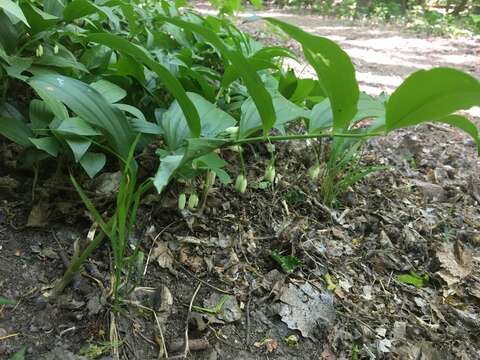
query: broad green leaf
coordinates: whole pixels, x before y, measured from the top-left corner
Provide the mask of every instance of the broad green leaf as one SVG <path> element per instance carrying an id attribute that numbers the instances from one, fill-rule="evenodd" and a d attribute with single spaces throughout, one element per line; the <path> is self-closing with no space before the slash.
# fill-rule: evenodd
<path id="1" fill-rule="evenodd" d="M 304 102 L 315 87 L 317 83 L 317 81 L 313 79 L 298 79 L 297 81 L 297 85 L 294 92 L 293 93 L 289 99 L 291 101 L 296 104 L 303 104 Z"/>
<path id="2" fill-rule="evenodd" d="M 333 115 L 331 107 L 329 98 L 325 98 L 324 100 L 314 106 L 309 117 L 309 133 L 313 133 L 323 129 L 327 129 L 333 126 Z"/>
<path id="3" fill-rule="evenodd" d="M 414 285 L 414 286 L 419 288 L 423 287 L 427 284 L 429 280 L 428 275 L 421 276 L 416 273 L 412 271 L 408 274 L 404 274 L 400 275 L 397 277 L 400 282 L 407 284 Z"/>
<path id="4" fill-rule="evenodd" d="M 30 102 L 29 109 L 29 118 L 32 125 L 32 129 L 35 133 L 40 134 L 44 134 L 48 128 L 54 117 L 54 115 L 45 102 L 38 99 L 34 99 Z"/>
<path id="5" fill-rule="evenodd" d="M 119 56 L 118 61 L 110 66 L 110 69 L 114 70 L 117 76 L 131 76 L 136 79 L 143 84 L 145 83 L 145 77 L 144 66 L 139 62 L 132 57 L 125 54 Z"/>
<path id="6" fill-rule="evenodd" d="M 0 117 L 12 118 L 15 119 L 24 121 L 25 120 L 23 116 L 17 108 L 9 103 L 2 103 L 4 104 L 0 104 Z"/>
<path id="7" fill-rule="evenodd" d="M 219 156 L 219 155 L 214 152 L 211 152 L 196 159 L 192 161 L 192 166 L 194 169 L 211 170 L 215 172 L 222 183 L 226 185 L 231 183 L 231 179 L 227 172 L 226 173 L 223 169 L 228 163 Z"/>
<path id="8" fill-rule="evenodd" d="M 0 43 L 0 59 L 4 61 L 5 63 L 10 64 L 10 61 L 8 56 L 1 42 Z"/>
<path id="9" fill-rule="evenodd" d="M 73 118 L 68 118 L 62 121 L 56 130 L 57 131 L 69 135 L 86 136 L 90 136 L 101 135 L 101 132 L 95 129 L 87 122 L 79 117 L 71 117 Z"/>
<path id="10" fill-rule="evenodd" d="M 95 126 L 101 129 L 112 147 L 118 154 L 124 158 L 127 156 L 130 146 L 133 141 L 133 132 L 130 124 L 124 114 L 119 110 L 110 104 L 95 90 L 86 84 L 77 80 L 63 76 L 57 75 L 41 75 L 30 78 L 29 83 L 45 101 L 50 100 L 60 101 L 64 103 L 76 114 L 82 119 Z"/>
<path id="11" fill-rule="evenodd" d="M 142 120 L 138 119 L 133 119 L 131 122 L 133 129 L 137 132 L 145 134 L 159 135 L 164 134 L 164 133 L 163 129 L 159 126 L 157 124 Z"/>
<path id="12" fill-rule="evenodd" d="M 34 135 L 30 128 L 21 120 L 12 118 L 0 117 L 0 135 L 4 136 L 14 142 L 25 147 L 30 147 L 31 145 L 29 138 Z"/>
<path id="13" fill-rule="evenodd" d="M 67 119 L 69 117 L 69 113 L 67 109 L 63 103 L 59 101 L 56 97 L 50 95 L 48 91 L 43 88 L 34 88 L 34 89 L 46 105 L 52 114 L 53 113 L 56 119 L 59 120 Z M 51 76 L 55 76 L 59 74 L 40 74 L 43 76 L 47 75 Z"/>
<path id="14" fill-rule="evenodd" d="M 456 127 L 462 130 L 471 136 L 477 145 L 477 149 L 480 155 L 480 140 L 478 128 L 469 120 L 464 116 L 453 114 L 455 115 L 450 115 L 439 120 L 437 122 L 445 123 Z"/>
<path id="15" fill-rule="evenodd" d="M 362 120 L 369 118 L 374 118 L 385 117 L 385 106 L 381 100 L 368 95 L 364 93 L 361 93 L 359 98 L 358 105 L 358 110 L 351 123 L 356 123 Z"/>
<path id="16" fill-rule="evenodd" d="M 102 79 L 96 82 L 90 84 L 90 86 L 97 90 L 101 94 L 102 94 L 107 101 L 112 104 L 117 102 L 125 98 L 127 94 L 126 91 L 117 85 L 108 81 Z"/>
<path id="17" fill-rule="evenodd" d="M 23 347 L 8 360 L 25 360 L 26 353 L 27 351 L 27 347 L 25 346 Z"/>
<path id="18" fill-rule="evenodd" d="M 5 70 L 8 76 L 24 81 L 28 79 L 28 77 L 24 75 L 21 74 L 28 69 L 29 69 L 32 64 L 32 59 L 30 58 L 25 58 L 14 56 L 16 57 L 10 57 L 10 59 L 11 65 L 7 66 L 4 67 Z"/>
<path id="19" fill-rule="evenodd" d="M 276 128 L 296 119 L 309 116 L 309 112 L 299 107 L 288 100 L 278 93 L 277 93 L 272 96 L 276 120 L 274 127 Z M 262 124 L 260 116 L 251 98 L 249 98 L 241 105 L 242 112 L 240 121 L 239 132 L 240 138 L 245 138 L 253 132 L 261 129 Z"/>
<path id="20" fill-rule="evenodd" d="M 194 160 L 193 163 L 195 164 L 194 168 L 199 169 L 213 169 L 211 170 L 222 168 L 226 166 L 227 164 L 228 163 L 217 154 L 213 152 L 210 153 L 202 156 Z"/>
<path id="21" fill-rule="evenodd" d="M 98 12 L 103 13 L 102 9 L 98 6 L 92 1 L 84 0 L 73 0 L 64 8 L 63 12 L 63 16 L 66 21 L 70 22 L 76 19 Z"/>
<path id="22" fill-rule="evenodd" d="M 262 6 L 263 1 L 261 0 L 250 0 L 250 1 L 254 7 L 258 10 L 259 10 L 263 7 Z"/>
<path id="23" fill-rule="evenodd" d="M 267 60 L 272 61 L 273 58 L 278 57 L 285 58 L 283 57 L 294 59 L 292 60 L 297 60 L 297 58 L 293 51 L 290 50 L 290 49 L 278 46 L 271 46 L 269 47 L 264 47 L 255 52 L 253 56 L 254 58 Z"/>
<path id="24" fill-rule="evenodd" d="M 21 6 L 24 13 L 31 27 L 32 34 L 36 34 L 51 27 L 61 20 L 61 19 L 55 16 L 45 12 L 35 6 L 31 3 L 23 3 Z"/>
<path id="25" fill-rule="evenodd" d="M 99 12 L 103 13 L 99 6 L 95 5 L 94 1 L 82 0 L 74 0 L 68 4 L 63 11 L 63 18 L 67 21 L 71 21 Z"/>
<path id="26" fill-rule="evenodd" d="M 302 30 L 297 27 L 273 18 L 266 18 L 267 21 L 279 27 L 302 45 L 304 53 L 308 61 L 316 71 L 319 81 L 325 93 L 327 94 L 331 104 L 333 114 L 334 122 L 333 126 L 335 131 L 342 130 L 347 127 L 357 111 L 357 104 L 359 96 L 359 90 L 355 75 L 355 71 L 352 63 L 348 55 L 334 42 L 326 38 L 313 35 Z"/>
<path id="27" fill-rule="evenodd" d="M 168 155 L 160 159 L 160 165 L 158 170 L 153 179 L 153 183 L 158 192 L 161 193 L 168 184 L 170 180 L 178 169 L 184 164 L 209 153 L 216 149 L 220 148 L 229 142 L 227 140 L 206 138 L 191 138 L 186 140 L 187 144 L 180 154 Z"/>
<path id="28" fill-rule="evenodd" d="M 40 150 L 42 150 L 56 158 L 60 150 L 60 145 L 58 141 L 57 141 L 55 137 L 49 136 L 50 137 L 34 138 L 29 138 L 30 140 L 34 145 L 36 147 Z"/>
<path id="29" fill-rule="evenodd" d="M 461 71 L 448 68 L 436 68 L 429 70 L 421 70 L 416 72 L 411 75 L 393 92 L 388 101 L 386 107 L 386 127 L 387 131 L 399 128 L 415 125 L 423 122 L 434 121 L 441 119 L 459 110 L 467 109 L 473 106 L 480 105 L 480 82 L 473 77 Z M 452 125 L 456 126 L 454 122 Z"/>
<path id="30" fill-rule="evenodd" d="M 226 129 L 235 125 L 237 121 L 228 114 L 196 93 L 186 93 L 194 105 L 201 119 L 202 137 L 213 138 Z M 168 111 L 163 115 L 161 125 L 165 133 L 164 138 L 170 150 L 175 150 L 182 146 L 185 139 L 192 137 L 185 118 L 176 100 L 170 107 Z"/>
<path id="31" fill-rule="evenodd" d="M 86 171 L 90 178 L 92 178 L 101 170 L 102 170 L 106 163 L 106 156 L 102 153 L 98 153 L 88 152 L 80 159 L 80 163 L 84 170 Z"/>
<path id="32" fill-rule="evenodd" d="M 34 64 L 39 65 L 55 67 L 70 69 L 76 69 L 84 72 L 88 72 L 87 68 L 81 63 L 76 61 L 76 60 L 65 57 L 58 55 L 45 55 L 35 60 Z"/>
<path id="33" fill-rule="evenodd" d="M 180 70 L 180 77 L 184 77 L 183 74 L 184 72 L 186 74 L 185 78 L 189 77 L 198 82 L 200 86 L 202 95 L 209 101 L 214 102 L 216 97 L 216 93 L 217 89 L 213 86 L 211 84 L 207 79 L 206 74 L 196 67 L 186 67 L 182 66 L 179 70 Z"/>
<path id="34" fill-rule="evenodd" d="M 228 48 L 218 35 L 207 27 L 193 23 L 184 21 L 177 18 L 171 18 L 161 17 L 162 20 L 166 21 L 185 29 L 196 33 L 202 36 L 216 48 L 217 48 L 224 57 L 230 61 L 240 74 L 254 102 L 262 120 L 263 129 L 265 134 L 272 128 L 275 122 L 275 113 L 271 97 L 255 70 L 251 68 L 247 60 L 241 52 Z"/>
<path id="35" fill-rule="evenodd" d="M 128 23 L 128 26 L 130 33 L 131 36 L 135 35 L 137 32 L 141 31 L 141 27 L 137 25 L 137 18 L 139 18 L 135 12 L 134 6 L 126 2 L 122 2 L 121 5 L 122 12 L 124 16 Z"/>
<path id="36" fill-rule="evenodd" d="M 0 10 L 0 43 L 8 54 L 14 51 L 19 41 L 20 33 L 14 25 L 7 14 Z"/>
<path id="37" fill-rule="evenodd" d="M 72 151 L 73 154 L 76 162 L 79 162 L 86 153 L 91 145 L 91 141 L 83 138 L 75 137 L 66 137 L 65 140 L 69 146 Z"/>
<path id="38" fill-rule="evenodd" d="M 63 12 L 65 7 L 65 0 L 44 0 L 43 2 L 44 8 L 42 9 L 46 12 L 58 17 L 62 17 Z"/>
<path id="39" fill-rule="evenodd" d="M 357 107 L 357 112 L 351 123 L 352 126 L 362 120 L 369 118 L 380 118 L 385 116 L 385 108 L 383 103 L 379 99 L 375 99 L 365 93 L 361 93 L 359 99 Z M 309 132 L 316 132 L 316 131 L 329 128 L 333 126 L 333 115 L 329 99 L 327 98 L 314 106 L 309 117 Z"/>
<path id="40" fill-rule="evenodd" d="M 194 137 L 200 136 L 200 120 L 197 112 L 194 106 L 187 96 L 180 82 L 162 65 L 154 60 L 145 49 L 132 43 L 126 39 L 112 34 L 102 33 L 97 33 L 87 36 L 90 41 L 105 45 L 111 48 L 131 56 L 144 64 L 156 73 L 163 82 L 165 86 L 177 100 L 187 120 L 188 125 Z"/>
<path id="41" fill-rule="evenodd" d="M 170 155 L 160 159 L 160 165 L 153 179 L 153 183 L 159 194 L 161 194 L 164 189 L 168 184 L 170 180 L 175 172 L 180 166 L 182 162 L 183 155 Z"/>
<path id="42" fill-rule="evenodd" d="M 107 16 L 109 21 L 111 24 L 111 26 L 115 32 L 119 32 L 120 30 L 120 19 L 116 14 L 116 12 L 114 12 L 114 9 L 108 6 L 99 6 L 100 11 L 106 16 Z"/>
<path id="43" fill-rule="evenodd" d="M 289 70 L 285 72 L 281 72 L 279 78 L 279 85 L 278 90 L 285 98 L 290 99 L 294 93 L 297 87 L 298 80 L 293 69 L 289 69 Z"/>
<path id="44" fill-rule="evenodd" d="M 106 70 L 109 64 L 109 62 L 112 56 L 113 51 L 109 47 L 102 45 L 95 45 L 85 50 L 80 59 L 81 62 L 90 70 L 95 70 L 99 69 L 102 70 Z"/>
<path id="45" fill-rule="evenodd" d="M 241 74 L 236 66 L 230 64 L 225 70 L 224 75 L 222 81 L 222 87 L 227 88 L 230 84 L 241 76 Z M 248 58 L 247 61 L 251 69 L 255 71 L 258 71 L 271 68 L 275 68 L 277 66 L 269 61 L 261 59 L 252 58 Z"/>
<path id="46" fill-rule="evenodd" d="M 123 111 L 127 113 L 128 113 L 134 117 L 139 120 L 146 121 L 146 119 L 143 113 L 137 108 L 127 104 L 117 103 L 112 105 Z"/>
<path id="47" fill-rule="evenodd" d="M 216 149 L 220 148 L 229 142 L 229 140 L 220 139 L 214 138 L 192 138 L 186 140 L 187 144 L 187 147 L 185 152 L 183 161 L 184 163 L 192 160 L 209 153 Z"/>
<path id="48" fill-rule="evenodd" d="M 2 297 L 0 297 L 0 305 L 14 305 L 17 303 L 13 300 Z"/>
<path id="49" fill-rule="evenodd" d="M 2 9 L 24 23 L 25 25 L 30 26 L 21 9 L 18 4 L 10 0 L 0 0 L 0 9 Z"/>

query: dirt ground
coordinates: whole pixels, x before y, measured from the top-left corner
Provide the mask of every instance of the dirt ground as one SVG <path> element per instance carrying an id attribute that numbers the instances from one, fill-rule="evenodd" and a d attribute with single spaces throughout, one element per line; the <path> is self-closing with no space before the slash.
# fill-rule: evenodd
<path id="1" fill-rule="evenodd" d="M 86 237 L 91 225 L 67 179 L 50 177 L 47 170 L 41 174 L 32 204 L 32 174 L 13 172 L 8 168 L 8 154 L 16 151 L 4 144 L 0 175 L 0 296 L 18 300 L 15 306 L 0 306 L 0 359 L 8 359 L 23 346 L 27 347 L 27 359 L 115 359 L 109 339 L 118 338 L 120 359 L 157 359 L 164 343 L 170 357 L 183 353 L 186 326 L 192 359 L 477 359 L 480 351 L 480 181 L 480 164 L 473 141 L 448 127 L 439 125 L 399 131 L 385 138 L 372 139 L 365 147 L 364 165 L 387 165 L 390 170 L 371 175 L 344 195 L 338 208 L 329 210 L 319 202 L 318 183 L 305 176 L 314 159 L 303 143 L 278 143 L 276 185 L 263 189 L 261 184 L 267 152 L 261 145 L 246 149 L 245 156 L 248 166 L 249 190 L 241 195 L 216 183 L 203 214 L 177 211 L 175 204 L 178 191 L 173 186 L 161 200 L 152 194 L 144 200 L 132 244 L 140 242 L 149 266 L 136 277 L 136 288 L 125 296 L 121 313 L 114 318 L 108 300 L 110 254 L 106 245 L 99 249 L 76 281 L 55 304 L 46 303 L 41 296 L 62 275 L 65 257 L 71 256 L 75 240 Z M 430 38 L 397 30 L 336 23 L 310 15 L 271 11 L 267 13 L 337 40 L 354 59 L 363 90 L 373 94 L 392 90 L 410 71 L 435 66 L 455 66 L 480 76 L 479 39 Z M 288 274 L 272 257 L 273 250 L 299 258 L 301 265 Z M 261 25 L 243 27 L 265 41 L 278 41 Z M 107 210 L 112 204 L 112 197 L 104 194 L 97 199 Z M 418 286 L 405 283 L 414 277 Z"/>

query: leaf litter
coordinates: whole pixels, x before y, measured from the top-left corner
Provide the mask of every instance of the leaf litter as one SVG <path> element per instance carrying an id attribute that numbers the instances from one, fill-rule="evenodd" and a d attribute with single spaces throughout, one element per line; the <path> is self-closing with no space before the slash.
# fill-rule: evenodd
<path id="1" fill-rule="evenodd" d="M 479 245 L 480 241 L 479 164 L 473 145 L 455 131 L 421 126 L 416 131 L 402 130 L 393 135 L 367 142 L 364 161 L 391 166 L 391 171 L 373 175 L 356 185 L 345 196 L 339 209 L 324 209 L 314 201 L 319 186 L 304 175 L 315 160 L 295 143 L 277 145 L 277 182 L 274 187 L 254 189 L 241 196 L 227 188 L 214 187 L 203 215 L 180 214 L 165 204 L 145 205 L 139 224 L 165 230 L 152 249 L 152 263 L 143 281 L 153 289 L 133 299 L 144 307 L 158 309 L 166 342 L 173 343 L 183 336 L 187 306 L 198 283 L 205 282 L 194 301 L 205 309 L 220 309 L 209 317 L 202 311 L 192 312 L 192 339 L 208 339 L 212 347 L 191 353 L 194 359 L 252 359 L 267 354 L 270 359 L 317 359 L 386 358 L 419 359 L 478 359 L 478 306 L 480 299 Z M 30 323 L 31 314 L 38 312 L 38 306 L 28 292 L 55 279 L 54 273 L 62 266 L 54 253 L 60 251 L 49 235 L 31 229 L 3 230 L 8 222 L 18 225 L 27 224 L 28 209 L 8 200 L 0 206 L 1 256 L 9 260 L 9 268 L 1 267 L 0 294 L 9 299 L 25 298 L 11 318 L 2 319 L 1 326 L 7 334 L 19 331 L 27 335 L 23 340 L 37 353 L 52 359 L 82 359 L 76 352 L 88 341 L 104 342 L 109 319 L 99 283 L 93 280 L 87 289 L 81 287 L 69 290 L 59 308 L 46 305 L 42 316 Z M 156 358 L 159 346 L 154 344 L 156 324 L 149 311 L 136 307 L 128 310 L 128 316 L 117 324 L 128 345 L 121 347 L 124 358 Z M 102 195 L 113 194 L 118 182 L 115 174 L 110 174 L 100 183 L 92 184 L 90 190 Z M 256 153 L 247 150 L 245 156 L 253 178 L 261 180 L 263 159 L 256 164 L 261 148 Z M 101 277 L 108 278 L 108 254 L 101 253 L 93 257 L 101 276 L 88 274 L 101 282 Z M 293 266 L 283 266 L 271 258 L 272 249 L 300 260 Z M 0 357 L 14 353 L 19 339 L 10 338 L 0 342 Z M 36 209 L 31 224 L 42 226 L 51 225 L 44 216 L 46 212 Z M 35 264 L 41 263 L 47 270 L 25 272 L 26 257 Z M 59 240 L 67 250 L 72 243 L 66 236 Z M 34 336 L 42 340 L 40 345 L 28 341 Z M 167 228 L 176 220 L 180 225 Z M 10 308 L 1 310 L 11 316 Z M 298 339 L 294 344 L 284 339 Z"/>

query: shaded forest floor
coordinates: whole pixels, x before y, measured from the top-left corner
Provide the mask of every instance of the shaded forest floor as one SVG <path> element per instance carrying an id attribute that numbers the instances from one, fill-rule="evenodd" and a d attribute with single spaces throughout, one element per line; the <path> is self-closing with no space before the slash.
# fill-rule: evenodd
<path id="1" fill-rule="evenodd" d="M 444 125 L 431 125 L 397 132 L 389 136 L 368 141 L 362 164 L 388 165 L 390 170 L 370 176 L 343 195 L 340 207 L 331 210 L 319 204 L 318 183 L 305 176 L 315 159 L 302 142 L 277 144 L 277 179 L 274 187 L 262 189 L 261 181 L 268 152 L 260 145 L 245 151 L 250 187 L 243 196 L 218 184 L 214 187 L 203 215 L 176 210 L 176 189 L 171 188 L 161 200 L 153 195 L 144 200 L 134 241 L 143 240 L 142 250 L 151 257 L 145 276 L 138 279 L 136 290 L 129 294 L 122 313 L 114 318 L 122 359 L 156 359 L 164 341 L 170 356 L 184 351 L 185 324 L 188 323 L 192 359 L 352 359 L 355 353 L 361 359 L 477 359 L 480 347 L 480 247 L 480 163 L 472 140 Z M 11 173 L 8 169 L 8 152 L 3 150 L 0 168 L 0 275 L 0 295 L 19 300 L 17 307 L 0 306 L 0 358 L 7 359 L 24 344 L 28 349 L 27 359 L 113 359 L 109 343 L 112 315 L 107 299 L 109 282 L 109 252 L 106 246 L 98 251 L 72 287 L 68 289 L 57 304 L 46 304 L 40 296 L 63 271 L 63 257 L 72 253 L 74 240 L 85 237 L 91 225 L 67 180 L 41 175 L 34 204 L 31 199 L 32 179 L 30 174 Z M 455 66 L 480 76 L 478 39 L 427 38 L 390 29 L 360 27 L 323 20 L 309 14 L 296 15 L 275 11 L 273 15 L 338 41 L 353 58 L 363 90 L 372 94 L 391 91 L 410 71 L 435 66 Z M 272 250 L 294 255 L 301 260 L 301 266 L 288 275 L 271 257 Z M 262 24 L 242 24 L 242 28 L 269 44 L 278 41 Z M 113 203 L 112 194 L 98 193 L 106 209 Z M 103 187 L 99 183 L 85 184 L 93 194 Z M 405 284 L 405 274 L 417 279 L 417 286 Z M 150 309 L 154 309 L 162 330 L 161 334 Z M 196 306 L 187 323 L 190 301 Z M 105 176 L 106 183 L 112 182 L 115 176 Z"/>

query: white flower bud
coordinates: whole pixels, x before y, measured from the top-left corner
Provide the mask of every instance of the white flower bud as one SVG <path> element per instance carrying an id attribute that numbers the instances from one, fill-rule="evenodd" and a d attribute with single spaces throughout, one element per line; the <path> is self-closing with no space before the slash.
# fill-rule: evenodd
<path id="1" fill-rule="evenodd" d="M 43 54 L 43 46 L 40 44 L 39 44 L 36 50 L 36 55 L 37 57 L 41 57 Z"/>
<path id="2" fill-rule="evenodd" d="M 216 178 L 216 174 L 215 172 L 210 170 L 207 174 L 206 185 L 208 187 L 212 187 L 215 182 Z"/>
<path id="3" fill-rule="evenodd" d="M 197 206 L 199 202 L 199 200 L 198 196 L 195 192 L 191 194 L 188 201 L 188 208 L 191 210 L 195 209 Z"/>
<path id="4" fill-rule="evenodd" d="M 238 176 L 235 183 L 235 188 L 238 192 L 243 193 L 245 192 L 248 184 L 248 182 L 246 178 L 243 174 L 239 175 Z"/>
<path id="5" fill-rule="evenodd" d="M 271 182 L 272 184 L 275 178 L 276 172 L 275 168 L 273 164 L 269 164 L 266 169 L 265 171 L 264 178 L 265 180 Z"/>
<path id="6" fill-rule="evenodd" d="M 313 180 L 317 179 L 320 173 L 320 166 L 317 162 L 317 164 L 308 169 L 308 171 L 307 173 L 310 179 Z"/>
<path id="7" fill-rule="evenodd" d="M 186 195 L 185 193 L 181 193 L 178 198 L 178 207 L 181 211 L 182 210 L 185 208 L 186 202 Z"/>

